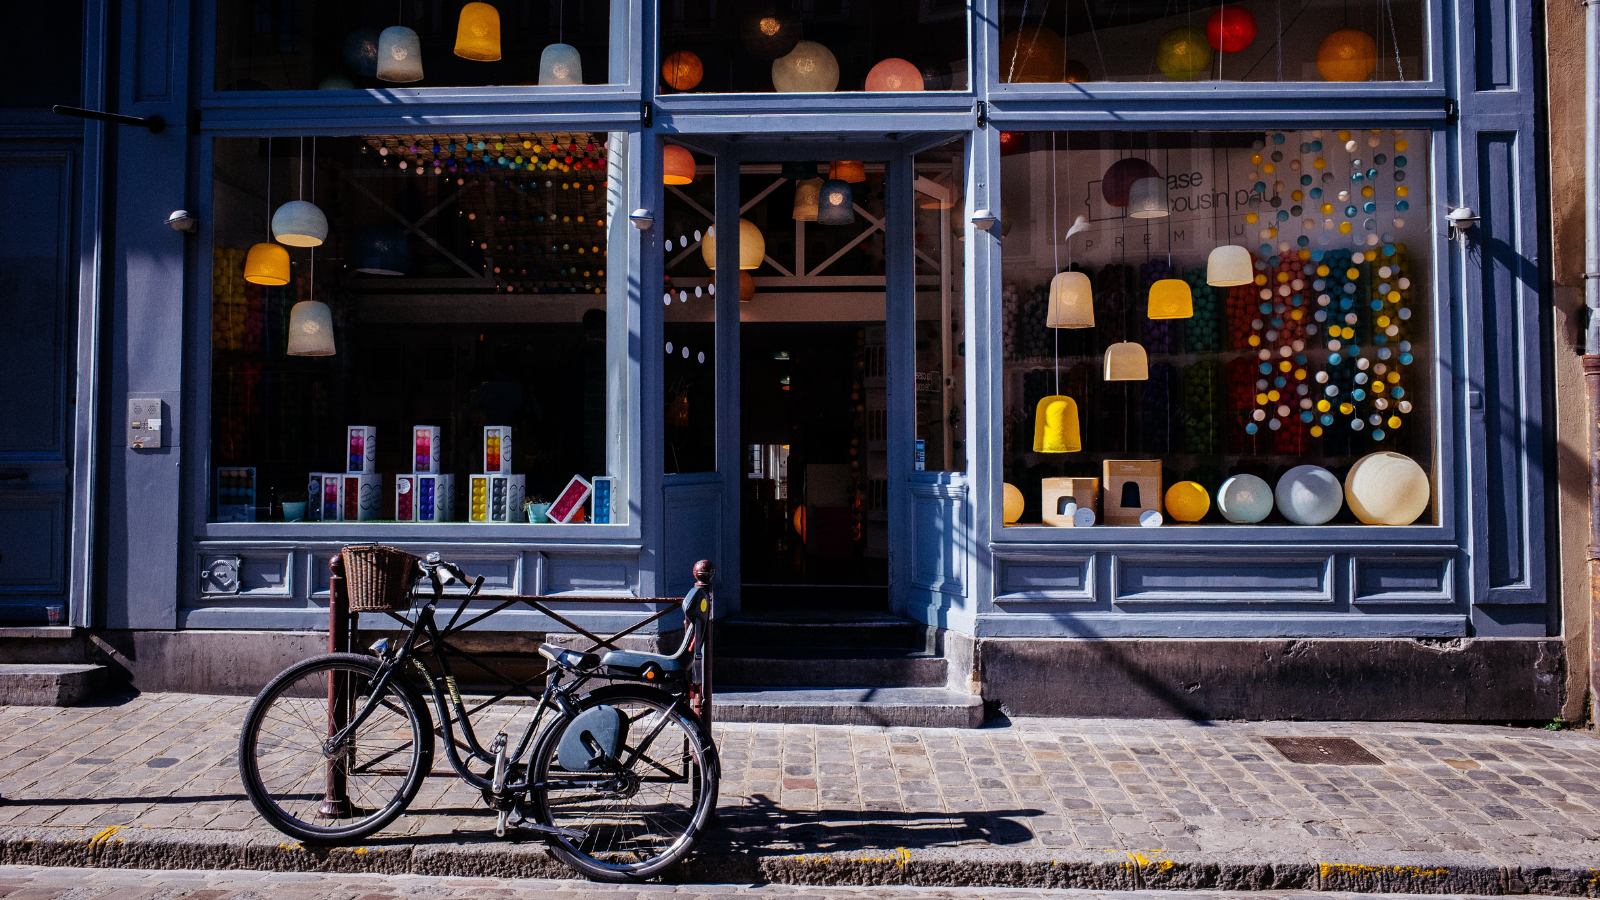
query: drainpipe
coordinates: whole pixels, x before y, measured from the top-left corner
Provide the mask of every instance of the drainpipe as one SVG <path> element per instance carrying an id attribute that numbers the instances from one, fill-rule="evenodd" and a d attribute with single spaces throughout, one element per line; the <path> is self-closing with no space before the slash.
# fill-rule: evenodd
<path id="1" fill-rule="evenodd" d="M 1584 159 L 1585 193 L 1585 247 L 1583 281 L 1587 317 L 1583 366 L 1588 405 L 1591 530 L 1588 556 L 1591 582 L 1590 653 L 1590 700 L 1600 696 L 1600 114 L 1597 110 L 1600 96 L 1600 0 L 1585 0 L 1585 136 Z"/>

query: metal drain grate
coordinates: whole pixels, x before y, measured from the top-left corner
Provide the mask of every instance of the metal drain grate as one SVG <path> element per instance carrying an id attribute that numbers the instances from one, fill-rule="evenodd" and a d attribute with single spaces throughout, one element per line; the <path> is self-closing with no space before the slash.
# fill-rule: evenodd
<path id="1" fill-rule="evenodd" d="M 1360 765 L 1383 765 L 1382 761 L 1352 739 L 1332 737 L 1268 737 L 1263 738 L 1292 763 L 1351 766 Z"/>

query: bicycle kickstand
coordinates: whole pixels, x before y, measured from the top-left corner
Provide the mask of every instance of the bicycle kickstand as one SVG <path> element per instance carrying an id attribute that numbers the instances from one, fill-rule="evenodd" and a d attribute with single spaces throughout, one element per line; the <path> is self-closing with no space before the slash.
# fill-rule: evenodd
<path id="1" fill-rule="evenodd" d="M 495 762 L 492 786 L 492 795 L 497 806 L 505 803 L 504 795 L 509 762 L 507 733 L 499 732 L 493 742 L 489 751 L 495 756 Z M 496 837 L 505 837 L 511 811 L 515 804 L 506 804 L 505 808 L 497 808 L 497 822 L 495 830 Z"/>

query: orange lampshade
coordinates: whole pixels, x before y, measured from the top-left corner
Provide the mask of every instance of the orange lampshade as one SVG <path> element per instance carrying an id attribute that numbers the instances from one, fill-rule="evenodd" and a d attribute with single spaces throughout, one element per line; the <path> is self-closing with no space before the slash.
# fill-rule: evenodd
<path id="1" fill-rule="evenodd" d="M 692 90 L 702 81 L 704 74 L 703 62 L 698 55 L 690 51 L 680 50 L 669 55 L 663 60 L 662 69 L 663 81 L 675 90 L 684 91 Z"/>
<path id="2" fill-rule="evenodd" d="M 1043 397 L 1037 405 L 1033 451 L 1039 453 L 1068 453 L 1081 451 L 1080 421 L 1076 404 L 1072 398 L 1062 395 Z"/>
<path id="3" fill-rule="evenodd" d="M 499 15 L 496 7 L 484 2 L 469 2 L 463 7 L 459 18 L 458 33 L 454 51 L 455 55 L 472 61 L 497 61 L 502 59 Z"/>
<path id="4" fill-rule="evenodd" d="M 837 161 L 831 163 L 829 178 L 839 180 L 851 184 L 864 182 L 866 178 L 863 161 Z"/>
<path id="5" fill-rule="evenodd" d="M 248 252 L 245 263 L 243 277 L 247 282 L 270 286 L 279 286 L 287 284 L 290 280 L 290 259 L 286 249 L 281 245 L 271 242 L 264 242 L 253 245 Z"/>
<path id="6" fill-rule="evenodd" d="M 906 60 L 898 58 L 890 58 L 877 63 L 869 72 L 865 81 L 865 90 L 871 92 L 896 91 L 922 91 L 924 87 L 924 80 L 918 67 Z"/>
<path id="7" fill-rule="evenodd" d="M 1188 283 L 1180 279 L 1161 279 L 1152 284 L 1148 300 L 1148 318 L 1153 319 L 1172 319 L 1191 318 L 1194 314 L 1191 288 Z"/>
<path id="8" fill-rule="evenodd" d="M 663 157 L 664 184 L 673 185 L 686 185 L 693 182 L 696 172 L 696 164 L 692 153 L 683 146 L 669 144 L 665 146 Z"/>
<path id="9" fill-rule="evenodd" d="M 739 296 L 741 302 L 750 302 L 755 297 L 755 288 L 753 276 L 748 271 L 741 271 L 739 274 Z"/>

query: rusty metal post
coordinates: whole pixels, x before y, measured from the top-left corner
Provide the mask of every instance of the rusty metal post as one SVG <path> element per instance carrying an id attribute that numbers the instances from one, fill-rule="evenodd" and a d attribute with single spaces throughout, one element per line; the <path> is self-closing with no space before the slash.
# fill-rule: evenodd
<path id="1" fill-rule="evenodd" d="M 712 601 L 706 615 L 704 632 L 701 648 L 701 669 L 700 676 L 701 688 L 695 711 L 700 717 L 709 732 L 712 723 L 713 689 L 714 597 L 709 596 L 714 575 L 714 564 L 708 560 L 700 560 L 694 567 L 693 571 L 696 581 L 696 587 L 704 589 Z"/>
<path id="2" fill-rule="evenodd" d="M 1588 550 L 1588 561 L 1591 590 L 1591 614 L 1589 623 L 1590 701 L 1592 705 L 1600 705 L 1597 701 L 1600 696 L 1600 355 L 1586 355 L 1582 357 L 1588 411 L 1590 490 L 1590 540 Z M 1595 717 L 1600 711 L 1592 708 L 1591 719 Z"/>
<path id="3" fill-rule="evenodd" d="M 349 652 L 350 611 L 345 582 L 342 554 L 335 554 L 329 561 L 330 574 L 329 591 L 329 653 Z M 343 764 L 346 757 L 342 754 L 326 762 L 324 800 L 319 809 L 320 814 L 329 818 L 345 818 L 351 815 L 352 809 L 347 794 L 347 772 Z M 328 684 L 328 737 L 337 734 L 347 723 L 349 715 L 349 684 L 345 675 L 332 674 Z"/>

